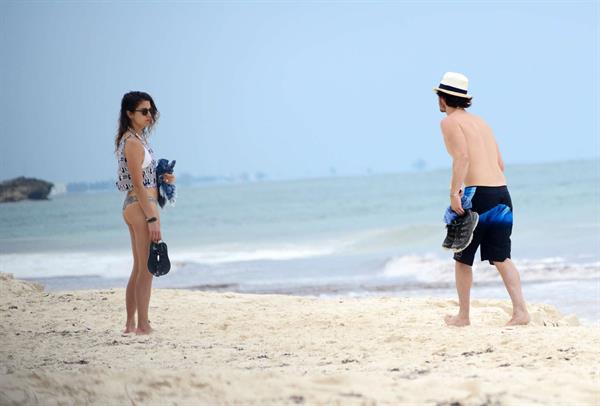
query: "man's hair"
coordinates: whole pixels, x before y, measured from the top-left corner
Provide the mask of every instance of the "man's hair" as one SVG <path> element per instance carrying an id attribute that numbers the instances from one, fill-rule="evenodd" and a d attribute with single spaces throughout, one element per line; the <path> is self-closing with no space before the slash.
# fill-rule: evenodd
<path id="1" fill-rule="evenodd" d="M 443 92 L 437 91 L 437 95 L 441 97 L 445 100 L 446 105 L 450 107 L 457 108 L 469 108 L 471 105 L 471 99 L 455 96 L 448 94 Z"/>

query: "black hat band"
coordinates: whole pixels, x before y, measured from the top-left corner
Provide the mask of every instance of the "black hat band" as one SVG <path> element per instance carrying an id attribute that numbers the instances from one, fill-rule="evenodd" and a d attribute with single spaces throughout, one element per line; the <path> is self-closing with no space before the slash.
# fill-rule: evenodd
<path id="1" fill-rule="evenodd" d="M 440 84 L 439 87 L 441 89 L 455 92 L 467 95 L 467 90 L 465 90 L 457 88 L 443 84 Z"/>

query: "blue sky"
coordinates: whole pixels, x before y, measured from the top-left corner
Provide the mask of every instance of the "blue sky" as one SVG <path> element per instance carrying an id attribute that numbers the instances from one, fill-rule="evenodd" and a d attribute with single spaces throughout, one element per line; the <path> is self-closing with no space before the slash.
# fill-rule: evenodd
<path id="1" fill-rule="evenodd" d="M 151 142 L 160 157 L 178 160 L 177 171 L 200 175 L 223 175 L 261 171 L 273 178 L 322 176 L 335 166 L 338 174 L 409 171 L 416 160 L 424 159 L 430 169 L 450 166 L 439 130 L 441 116 L 432 90 L 445 71 L 464 72 L 470 79 L 474 114 L 482 115 L 493 127 L 507 163 L 529 163 L 600 157 L 599 90 L 600 7 L 597 2 L 307 2 L 53 2 L 1 1 L 0 6 L 0 95 L 1 179 L 24 175 L 59 181 L 103 180 L 113 178 L 116 170 L 113 142 L 121 96 L 129 90 L 143 90 L 152 94 L 162 115 Z"/>

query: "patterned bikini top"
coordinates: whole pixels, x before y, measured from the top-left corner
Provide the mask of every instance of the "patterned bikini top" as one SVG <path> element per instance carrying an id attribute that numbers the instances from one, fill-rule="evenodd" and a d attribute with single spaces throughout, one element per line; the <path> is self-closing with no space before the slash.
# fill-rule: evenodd
<path id="1" fill-rule="evenodd" d="M 145 149 L 145 158 L 148 153 L 152 161 L 146 167 L 142 167 L 143 182 L 144 188 L 153 188 L 157 187 L 156 176 L 156 170 L 157 162 L 154 156 L 154 152 L 148 143 L 145 137 L 141 137 L 130 130 L 128 130 L 122 138 L 117 148 L 116 155 L 118 163 L 117 180 L 116 185 L 119 191 L 128 191 L 133 190 L 133 185 L 127 162 L 125 155 L 125 146 L 128 139 L 134 136 L 140 140 Z"/>

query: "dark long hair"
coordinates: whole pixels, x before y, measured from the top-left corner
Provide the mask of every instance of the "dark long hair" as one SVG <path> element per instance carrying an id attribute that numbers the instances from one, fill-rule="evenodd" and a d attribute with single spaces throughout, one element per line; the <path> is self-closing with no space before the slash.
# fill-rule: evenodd
<path id="1" fill-rule="evenodd" d="M 147 135 L 152 129 L 156 123 L 159 117 L 159 113 L 152 98 L 148 93 L 137 91 L 132 91 L 125 94 L 124 95 L 121 102 L 121 108 L 118 123 L 118 131 L 115 140 L 115 148 L 116 150 L 123 136 L 129 127 L 131 127 L 131 121 L 126 112 L 134 112 L 143 101 L 150 101 L 151 109 L 152 122 L 144 131 Z"/>

